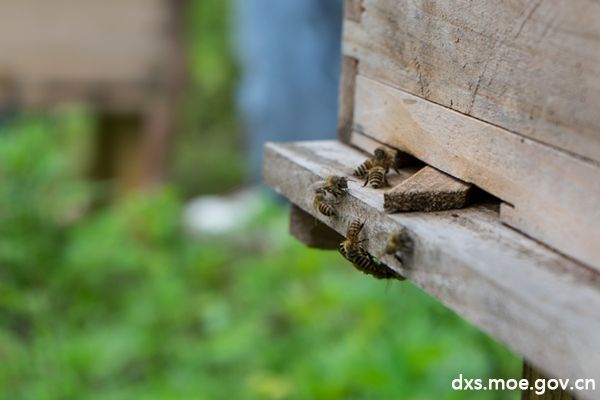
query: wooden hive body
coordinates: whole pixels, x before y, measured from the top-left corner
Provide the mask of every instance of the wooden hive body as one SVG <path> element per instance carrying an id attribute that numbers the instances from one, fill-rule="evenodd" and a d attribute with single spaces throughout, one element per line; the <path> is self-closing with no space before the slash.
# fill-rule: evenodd
<path id="1" fill-rule="evenodd" d="M 441 1 L 346 0 L 338 141 L 266 145 L 264 180 L 306 212 L 342 235 L 354 215 L 366 216 L 369 251 L 466 318 L 500 340 L 549 375 L 567 378 L 593 377 L 600 381 L 600 243 L 600 112 L 600 7 L 594 2 L 559 0 L 553 2 Z M 395 148 L 454 178 L 473 185 L 496 197 L 499 207 L 475 203 L 461 210 L 386 214 L 383 209 L 383 190 L 362 187 L 350 181 L 349 199 L 339 206 L 339 218 L 325 217 L 314 211 L 307 187 L 327 174 L 349 175 L 366 153 L 381 145 Z M 414 253 L 408 262 L 399 263 L 384 251 L 387 236 L 403 228 L 414 238 Z M 415 170 L 404 168 L 400 174 L 391 174 L 392 187 L 413 176 Z M 598 392 L 580 392 L 581 398 L 599 398 Z"/>

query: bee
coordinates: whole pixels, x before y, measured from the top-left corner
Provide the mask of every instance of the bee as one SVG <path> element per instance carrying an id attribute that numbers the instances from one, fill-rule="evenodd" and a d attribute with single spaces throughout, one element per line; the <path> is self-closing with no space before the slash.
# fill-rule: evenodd
<path id="1" fill-rule="evenodd" d="M 388 186 L 389 184 L 386 177 L 386 171 L 383 167 L 379 166 L 375 166 L 370 169 L 369 170 L 366 178 L 363 187 L 369 184 L 372 188 L 380 188 L 385 185 Z"/>
<path id="2" fill-rule="evenodd" d="M 373 163 L 372 159 L 367 159 L 354 170 L 353 175 L 361 178 L 367 175 L 369 170 L 373 167 Z"/>
<path id="3" fill-rule="evenodd" d="M 335 196 L 333 197 L 339 198 L 343 197 L 347 194 L 348 190 L 348 182 L 347 178 L 335 175 L 331 175 L 326 178 L 326 184 L 325 189 L 329 192 Z"/>
<path id="4" fill-rule="evenodd" d="M 402 229 L 394 233 L 390 234 L 387 242 L 385 250 L 386 254 L 392 255 L 399 261 L 403 264 L 405 264 L 408 258 L 413 254 L 414 244 L 412 239 L 405 228 Z"/>
<path id="5" fill-rule="evenodd" d="M 346 195 L 348 191 L 348 178 L 342 177 L 335 175 L 328 175 L 325 180 L 318 181 L 312 185 L 314 192 L 323 191 L 332 195 L 336 199 L 340 199 Z"/>
<path id="6" fill-rule="evenodd" d="M 378 166 L 384 168 L 386 173 L 388 173 L 390 168 L 394 169 L 398 174 L 399 171 L 396 165 L 396 155 L 391 151 L 383 147 L 379 147 L 374 150 L 374 156 L 366 160 L 354 170 L 353 175 L 359 177 L 363 177 L 367 175 L 369 170 L 374 167 Z"/>
<path id="7" fill-rule="evenodd" d="M 347 178 L 334 175 L 330 175 L 324 180 L 316 182 L 311 186 L 314 192 L 313 206 L 322 214 L 328 216 L 338 216 L 335 207 L 343 198 L 348 193 L 348 182 Z"/>
<path id="8" fill-rule="evenodd" d="M 316 209 L 322 214 L 326 216 L 337 216 L 337 213 L 333 204 L 331 200 L 328 200 L 328 196 L 324 189 L 318 189 L 315 193 L 313 204 Z"/>
<path id="9" fill-rule="evenodd" d="M 364 222 L 356 219 L 351 222 L 348 229 L 345 240 L 340 243 L 338 249 L 342 256 L 352 263 L 355 268 L 366 274 L 373 276 L 378 279 L 395 279 L 404 280 L 404 278 L 372 255 L 360 244 L 368 239 L 359 240 L 360 233 L 364 226 Z"/>

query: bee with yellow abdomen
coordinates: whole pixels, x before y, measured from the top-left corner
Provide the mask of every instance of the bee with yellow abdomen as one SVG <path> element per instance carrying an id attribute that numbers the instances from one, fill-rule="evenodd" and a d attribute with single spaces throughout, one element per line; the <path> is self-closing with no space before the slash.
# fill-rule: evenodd
<path id="1" fill-rule="evenodd" d="M 367 239 L 359 240 L 360 233 L 365 223 L 355 218 L 348 227 L 346 238 L 339 246 L 339 252 L 359 270 L 366 274 L 373 276 L 379 279 L 396 279 L 403 280 L 403 277 L 374 257 L 365 249 L 360 245 Z"/>
<path id="2" fill-rule="evenodd" d="M 328 216 L 337 216 L 335 206 L 344 198 L 348 191 L 348 182 L 347 178 L 334 175 L 330 175 L 324 180 L 316 182 L 311 186 L 314 192 L 313 206 L 322 214 Z"/>
<path id="3" fill-rule="evenodd" d="M 370 169 L 369 170 L 366 178 L 363 187 L 369 185 L 374 188 L 380 188 L 389 185 L 384 167 L 379 166 L 375 166 Z"/>
<path id="4" fill-rule="evenodd" d="M 346 239 L 339 244 L 339 252 L 357 268 L 362 271 L 367 265 L 371 263 L 371 257 L 360 245 L 362 241 L 358 240 L 359 235 L 364 225 L 364 223 L 357 219 L 354 219 L 351 223 L 347 231 Z"/>
<path id="5" fill-rule="evenodd" d="M 333 203 L 330 196 L 328 196 L 324 189 L 318 189 L 315 193 L 313 204 L 316 209 L 322 214 L 326 216 L 338 216 L 336 211 Z"/>
<path id="6" fill-rule="evenodd" d="M 330 175 L 325 180 L 326 184 L 324 188 L 325 190 L 334 195 L 334 197 L 339 198 L 343 197 L 347 194 L 348 190 L 348 182 L 347 178 L 334 175 Z"/>
<path id="7" fill-rule="evenodd" d="M 399 172 L 396 165 L 396 155 L 392 151 L 387 149 L 383 147 L 379 147 L 374 150 L 374 155 L 365 161 L 354 170 L 353 175 L 359 177 L 363 177 L 367 175 L 369 170 L 374 167 L 378 166 L 384 168 L 386 173 L 389 172 L 390 167 L 397 172 Z"/>
<path id="8" fill-rule="evenodd" d="M 375 165 L 383 167 L 387 173 L 391 167 L 396 173 L 400 173 L 397 166 L 396 159 L 397 151 L 389 150 L 383 147 L 377 147 L 374 152 L 374 159 L 376 160 Z"/>
<path id="9" fill-rule="evenodd" d="M 311 186 L 314 192 L 323 191 L 327 194 L 331 194 L 335 199 L 340 199 L 346 195 L 348 191 L 348 179 L 344 177 L 336 176 L 338 175 L 328 175 L 325 180 L 317 181 Z"/>
<path id="10" fill-rule="evenodd" d="M 373 167 L 373 163 L 371 159 L 367 159 L 354 170 L 353 175 L 357 177 L 361 177 L 361 178 L 367 175 L 368 171 Z"/>
<path id="11" fill-rule="evenodd" d="M 393 255 L 397 260 L 403 264 L 405 264 L 412 255 L 414 247 L 414 244 L 412 239 L 408 232 L 404 227 L 398 231 L 389 235 L 385 250 L 386 254 Z"/>

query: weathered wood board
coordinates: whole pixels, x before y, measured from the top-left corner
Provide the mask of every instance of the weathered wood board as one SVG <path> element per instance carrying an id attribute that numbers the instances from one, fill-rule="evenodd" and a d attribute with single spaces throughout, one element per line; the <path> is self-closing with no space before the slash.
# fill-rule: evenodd
<path id="1" fill-rule="evenodd" d="M 350 57 L 342 57 L 340 87 L 338 118 L 338 138 L 343 141 L 348 142 L 352 132 L 354 101 L 354 95 L 357 66 L 357 60 Z"/>
<path id="2" fill-rule="evenodd" d="M 504 221 L 531 236 L 595 268 L 600 270 L 600 167 L 558 150 L 428 101 L 416 96 L 359 75 L 356 80 L 354 118 L 355 131 L 402 150 L 455 177 L 474 184 L 511 205 L 503 208 L 502 217 Z"/>
<path id="3" fill-rule="evenodd" d="M 386 212 L 429 211 L 437 211 L 461 208 L 466 205 L 471 185 L 450 176 L 427 165 L 415 174 L 398 185 L 387 191 L 384 195 L 384 208 Z"/>
<path id="4" fill-rule="evenodd" d="M 505 128 L 522 135 L 595 161 L 600 163 L 600 114 L 597 110 L 600 96 L 600 2 L 584 0 L 529 1 L 525 0 L 501 1 L 492 0 L 472 1 L 465 0 L 453 1 L 418 0 L 412 1 L 381 0 L 363 0 L 361 18 L 346 19 L 344 27 L 343 54 L 358 59 L 359 73 L 460 112 Z"/>
<path id="5" fill-rule="evenodd" d="M 495 211 L 480 204 L 460 210 L 426 213 L 386 214 L 383 210 L 383 191 L 361 186 L 361 182 L 349 182 L 349 195 L 338 207 L 340 218 L 330 218 L 316 213 L 312 204 L 312 193 L 306 189 L 332 171 L 349 175 L 355 166 L 364 160 L 364 154 L 339 142 L 325 141 L 265 145 L 264 181 L 303 209 L 343 235 L 351 220 L 357 217 L 367 220 L 364 230 L 369 251 L 462 316 L 505 343 L 549 375 L 564 378 L 593 378 L 600 381 L 600 317 L 600 278 L 597 272 L 590 270 L 501 224 Z M 406 228 L 414 241 L 414 254 L 407 262 L 400 264 L 391 256 L 384 254 L 388 234 Z M 578 392 L 582 399 L 598 399 L 598 393 Z"/>
<path id="6" fill-rule="evenodd" d="M 359 21 L 363 10 L 362 5 L 362 0 L 346 0 L 344 6 L 344 18 L 354 21 Z"/>
<path id="7" fill-rule="evenodd" d="M 58 101 L 70 101 L 86 98 L 98 101 L 109 98 L 110 102 L 127 106 L 132 103 L 140 104 L 147 100 L 148 94 L 164 83 L 162 70 L 170 60 L 168 50 L 172 0 L 0 0 L 0 92 L 10 90 L 20 103 L 27 106 L 41 106 Z"/>

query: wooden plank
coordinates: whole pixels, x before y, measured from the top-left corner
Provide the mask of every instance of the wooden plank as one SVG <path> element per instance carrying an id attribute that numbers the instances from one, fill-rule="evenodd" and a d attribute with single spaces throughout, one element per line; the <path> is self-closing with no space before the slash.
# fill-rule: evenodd
<path id="1" fill-rule="evenodd" d="M 360 20 L 363 9 L 362 2 L 364 0 L 345 0 L 344 5 L 344 18 L 354 21 L 359 22 Z"/>
<path id="2" fill-rule="evenodd" d="M 342 140 L 342 142 L 350 144 L 363 150 L 372 155 L 377 147 L 383 147 L 390 151 L 395 152 L 396 165 L 407 167 L 416 167 L 422 163 L 409 154 L 398 150 L 398 149 L 393 148 L 386 144 L 364 135 L 357 135 L 352 132 L 352 126 L 350 126 L 350 134 L 347 140 Z M 415 173 L 419 170 L 415 169 Z"/>
<path id="3" fill-rule="evenodd" d="M 58 101 L 79 100 L 84 97 L 98 102 L 108 97 L 114 102 L 128 104 L 132 101 L 142 103 L 164 83 L 162 71 L 171 60 L 168 53 L 171 16 L 171 0 L 108 0 L 104 1 L 88 0 L 0 0 L 0 80 L 12 81 L 24 106 L 42 106 Z"/>
<path id="4" fill-rule="evenodd" d="M 600 162 L 600 115 L 597 111 L 600 96 L 600 2 L 581 0 L 532 1 L 524 0 L 503 1 L 485 0 L 475 2 L 464 0 L 450 2 L 439 0 L 398 1 L 394 0 L 364 0 L 360 23 L 346 20 L 344 30 L 343 53 L 359 59 L 359 73 L 429 100 L 536 140 Z"/>
<path id="5" fill-rule="evenodd" d="M 459 180 L 448 175 L 429 166 L 426 166 L 409 178 L 405 180 L 384 194 L 384 208 L 386 212 L 428 211 L 440 211 L 461 208 L 465 206 L 467 202 L 469 193 L 472 185 Z"/>
<path id="6" fill-rule="evenodd" d="M 357 65 L 357 60 L 350 57 L 342 56 L 339 103 L 338 120 L 338 137 L 341 142 L 349 143 L 352 130 L 354 103 L 354 96 Z"/>
<path id="7" fill-rule="evenodd" d="M 356 85 L 354 130 L 404 151 L 457 178 L 476 185 L 511 205 L 510 214 L 505 206 L 502 215 L 504 221 L 531 236 L 599 270 L 600 267 L 600 168 L 560 151 L 435 104 L 413 95 L 358 75 Z"/>
<path id="8" fill-rule="evenodd" d="M 339 243 L 344 240 L 343 236 L 313 217 L 312 215 L 304 211 L 293 204 L 290 209 L 290 234 L 308 247 L 313 248 L 334 250 L 338 248 Z"/>
<path id="9" fill-rule="evenodd" d="M 305 189 L 332 171 L 349 176 L 357 162 L 361 162 L 364 155 L 351 147 L 334 141 L 266 144 L 264 174 L 266 183 L 304 210 L 343 235 L 351 220 L 357 217 L 365 219 L 364 235 L 370 239 L 365 245 L 370 252 L 468 320 L 538 365 L 544 365 L 553 376 L 564 378 L 600 378 L 600 317 L 600 274 L 572 261 L 501 224 L 496 212 L 484 206 L 473 206 L 460 210 L 426 213 L 385 214 L 383 210 L 382 191 L 362 186 L 360 182 L 349 182 L 349 196 L 337 206 L 340 216 L 336 218 L 327 218 L 313 211 L 311 193 Z M 405 229 L 414 241 L 413 256 L 399 264 L 394 256 L 384 253 L 389 234 Z M 579 392 L 582 399 L 598 399 L 598 393 Z"/>

